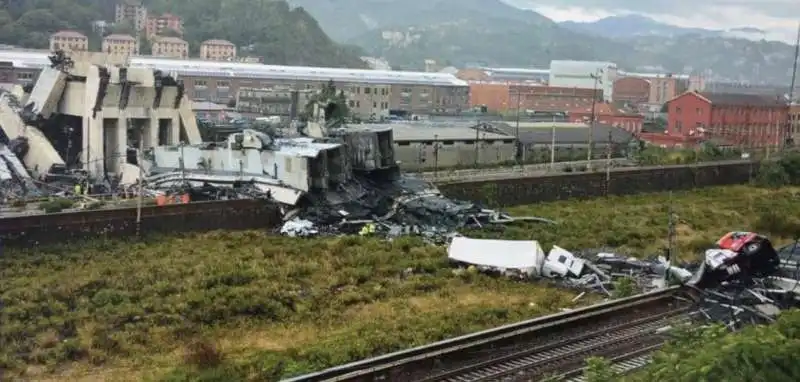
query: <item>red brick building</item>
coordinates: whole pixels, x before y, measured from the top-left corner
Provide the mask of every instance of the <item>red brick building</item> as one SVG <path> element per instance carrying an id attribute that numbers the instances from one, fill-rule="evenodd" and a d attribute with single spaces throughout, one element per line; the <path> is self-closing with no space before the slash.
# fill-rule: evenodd
<path id="1" fill-rule="evenodd" d="M 668 102 L 668 119 L 667 134 L 677 136 L 697 136 L 709 138 L 719 138 L 737 145 L 752 147 L 761 147 L 767 145 L 776 145 L 783 142 L 789 113 L 789 105 L 784 101 L 776 97 L 742 94 L 731 94 L 696 92 L 692 91 L 681 94 Z"/>
<path id="2" fill-rule="evenodd" d="M 516 110 L 518 106 L 522 110 L 532 110 L 542 112 L 563 112 L 592 104 L 593 95 L 598 101 L 603 99 L 602 89 L 592 89 L 515 84 L 493 83 L 480 83 L 474 82 L 470 85 L 470 103 L 472 107 L 486 105 L 489 111 L 496 112 L 502 112 L 512 110 Z"/>
<path id="3" fill-rule="evenodd" d="M 647 79 L 632 77 L 624 77 L 614 81 L 613 88 L 613 95 L 614 101 L 628 103 L 634 105 L 644 104 L 649 102 L 650 94 L 650 83 Z"/>
<path id="4" fill-rule="evenodd" d="M 598 102 L 595 106 L 595 119 L 598 123 L 610 125 L 623 129 L 634 134 L 640 134 L 644 121 L 644 116 L 624 110 L 617 109 L 608 103 Z M 578 123 L 583 122 L 588 122 L 591 120 L 592 110 L 591 104 L 582 107 L 569 110 L 568 115 L 569 121 Z"/>

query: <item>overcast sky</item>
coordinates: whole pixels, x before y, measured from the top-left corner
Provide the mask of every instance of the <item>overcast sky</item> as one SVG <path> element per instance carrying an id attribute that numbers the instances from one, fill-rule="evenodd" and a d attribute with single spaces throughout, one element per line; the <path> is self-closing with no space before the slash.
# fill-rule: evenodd
<path id="1" fill-rule="evenodd" d="M 679 26 L 715 29 L 726 29 L 749 26 L 768 31 L 770 39 L 778 39 L 793 43 L 796 37 L 798 22 L 800 18 L 800 0 L 708 0 L 704 1 L 692 0 L 602 0 L 504 0 L 510 4 L 523 8 L 533 9 L 556 21 L 591 21 L 609 16 L 636 13 L 651 17 L 659 21 Z"/>

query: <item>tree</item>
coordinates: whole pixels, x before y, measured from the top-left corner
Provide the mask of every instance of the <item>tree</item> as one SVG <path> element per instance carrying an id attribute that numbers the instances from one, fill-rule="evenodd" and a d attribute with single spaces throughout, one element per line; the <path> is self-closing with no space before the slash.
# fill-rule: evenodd
<path id="1" fill-rule="evenodd" d="M 111 29 L 111 34 L 119 34 L 135 36 L 137 35 L 134 24 L 129 20 L 124 20 L 119 22 L 115 23 Z"/>
<path id="2" fill-rule="evenodd" d="M 722 325 L 700 328 L 686 329 L 677 333 L 676 338 L 655 355 L 651 366 L 630 379 L 634 381 L 685 382 L 702 381 L 800 381 L 800 365 L 797 361 L 797 354 L 800 354 L 800 310 L 784 311 L 775 324 L 768 326 L 752 326 L 732 334 Z"/>
<path id="3" fill-rule="evenodd" d="M 252 47 L 250 54 L 264 58 L 264 63 L 291 65 L 366 67 L 359 57 L 364 54 L 358 48 L 344 47 L 331 41 L 311 16 L 301 8 L 293 9 L 284 1 L 266 0 L 152 0 L 147 2 L 148 10 L 156 14 L 169 12 L 182 18 L 185 26 L 183 37 L 190 45 L 192 51 L 196 53 L 202 41 L 210 39 L 226 39 L 241 47 Z M 16 45 L 31 48 L 47 48 L 51 34 L 59 30 L 70 29 L 78 31 L 88 36 L 92 34 L 91 21 L 113 18 L 115 0 L 15 0 L 6 2 L 5 6 L 0 8 L 0 43 Z M 137 36 L 130 21 L 116 24 L 110 32 Z M 164 31 L 163 36 L 176 36 L 174 31 Z M 145 45 L 140 44 L 141 52 L 150 52 Z"/>
<path id="4" fill-rule="evenodd" d="M 333 81 L 331 79 L 315 94 L 311 97 L 305 107 L 305 109 L 300 116 L 300 120 L 307 121 L 313 116 L 314 105 L 319 105 L 327 121 L 345 122 L 350 116 L 350 111 L 347 103 L 347 99 L 343 91 L 338 91 Z"/>

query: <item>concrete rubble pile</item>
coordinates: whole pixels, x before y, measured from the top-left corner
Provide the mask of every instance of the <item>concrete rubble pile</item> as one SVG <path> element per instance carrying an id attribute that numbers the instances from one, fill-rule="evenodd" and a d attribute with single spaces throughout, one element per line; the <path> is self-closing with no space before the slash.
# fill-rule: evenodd
<path id="1" fill-rule="evenodd" d="M 628 293 L 644 292 L 665 287 L 669 284 L 684 284 L 701 295 L 698 311 L 707 321 L 722 322 L 734 329 L 747 324 L 771 322 L 783 310 L 800 306 L 800 263 L 794 254 L 800 252 L 800 247 L 794 244 L 776 251 L 767 237 L 751 232 L 730 232 L 721 238 L 715 247 L 706 250 L 703 262 L 681 266 L 672 265 L 663 257 L 642 260 L 614 253 L 608 250 L 584 250 L 576 254 L 558 246 L 545 253 L 537 241 L 490 240 L 454 237 L 448 247 L 448 258 L 463 269 L 473 267 L 480 271 L 495 273 L 527 280 L 550 279 L 563 286 L 613 296 L 618 288 L 632 288 Z"/>
<path id="2" fill-rule="evenodd" d="M 555 224 L 549 220 L 532 217 L 517 218 L 495 210 L 486 209 L 475 203 L 454 200 L 443 196 L 437 188 L 429 183 L 415 178 L 403 176 L 396 180 L 377 181 L 373 178 L 367 178 L 356 176 L 345 191 L 339 190 L 327 193 L 285 213 L 285 222 L 279 232 L 291 236 L 311 236 L 319 234 L 358 234 L 391 238 L 406 235 L 418 235 L 435 244 L 443 244 L 459 230 L 469 228 L 481 228 L 489 225 L 508 224 L 520 221 L 538 221 Z"/>

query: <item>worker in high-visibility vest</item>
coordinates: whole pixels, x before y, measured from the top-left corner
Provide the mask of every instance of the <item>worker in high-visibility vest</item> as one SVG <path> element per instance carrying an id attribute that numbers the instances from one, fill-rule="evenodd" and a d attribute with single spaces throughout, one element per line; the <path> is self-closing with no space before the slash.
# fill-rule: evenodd
<path id="1" fill-rule="evenodd" d="M 370 236 L 374 234 L 375 234 L 376 230 L 375 224 L 373 223 L 367 223 L 361 229 L 359 234 L 362 236 Z"/>
<path id="2" fill-rule="evenodd" d="M 82 193 L 82 188 L 80 183 L 78 183 L 74 185 L 74 191 L 75 195 L 81 195 Z"/>

